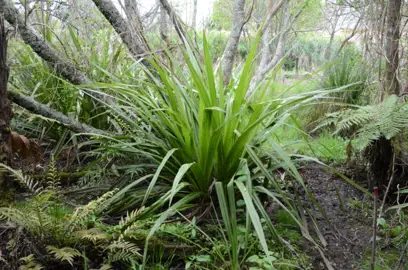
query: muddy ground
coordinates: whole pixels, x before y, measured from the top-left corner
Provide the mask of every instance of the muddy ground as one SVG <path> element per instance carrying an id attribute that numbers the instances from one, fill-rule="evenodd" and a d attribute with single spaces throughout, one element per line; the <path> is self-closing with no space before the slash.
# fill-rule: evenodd
<path id="1" fill-rule="evenodd" d="M 364 256 L 371 250 L 372 226 L 371 215 L 365 215 L 361 210 L 353 207 L 353 200 L 363 198 L 364 194 L 360 191 L 335 174 L 326 170 L 318 165 L 310 165 L 300 170 L 301 174 L 309 189 L 313 194 L 327 215 L 329 222 L 326 222 L 322 215 L 317 210 L 317 222 L 321 232 L 327 242 L 327 246 L 323 250 L 324 254 L 331 264 L 334 269 L 341 270 L 362 269 L 361 262 Z M 327 269 L 322 258 L 315 249 L 310 255 L 313 259 L 313 269 Z"/>

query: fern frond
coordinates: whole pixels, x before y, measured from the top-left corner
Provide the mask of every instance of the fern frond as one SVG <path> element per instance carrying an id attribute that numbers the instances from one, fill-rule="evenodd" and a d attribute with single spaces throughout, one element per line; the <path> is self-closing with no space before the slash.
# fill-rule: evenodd
<path id="1" fill-rule="evenodd" d="M 109 200 L 118 190 L 119 189 L 115 189 L 107 192 L 97 199 L 89 202 L 86 206 L 78 207 L 70 217 L 70 222 L 68 226 L 68 227 L 71 233 L 72 232 L 78 228 L 82 223 L 82 225 L 87 221 L 89 216 L 96 215 L 100 215 L 105 208 L 110 204 L 110 200 Z"/>
<path id="2" fill-rule="evenodd" d="M 43 189 L 39 183 L 39 182 L 27 176 L 24 176 L 22 172 L 18 170 L 15 170 L 8 166 L 2 163 L 0 163 L 0 169 L 6 170 L 12 174 L 17 182 L 22 186 L 28 189 L 31 193 L 35 194 L 39 194 L 42 190 Z"/>
<path id="3" fill-rule="evenodd" d="M 103 264 L 99 270 L 109 270 L 113 269 L 111 265 L 109 264 L 104 264 L 104 266 Z"/>
<path id="4" fill-rule="evenodd" d="M 35 255 L 31 254 L 25 257 L 20 258 L 19 261 L 21 261 L 25 263 L 25 265 L 21 265 L 19 268 L 19 270 L 40 270 L 45 268 L 40 264 L 35 261 L 34 256 Z"/>
<path id="5" fill-rule="evenodd" d="M 316 129 L 326 127 L 333 124 L 336 126 L 336 130 L 334 134 L 349 130 L 352 128 L 356 129 L 355 135 L 360 139 L 361 145 L 359 145 L 362 150 L 370 144 L 370 143 L 383 137 L 387 139 L 391 139 L 401 132 L 402 129 L 407 127 L 408 123 L 408 119 L 406 115 L 408 111 L 408 103 L 398 103 L 398 96 L 392 95 L 379 104 L 360 107 L 353 109 L 344 110 L 329 114 L 326 117 L 318 126 Z"/>
<path id="6" fill-rule="evenodd" d="M 125 241 L 115 241 L 105 248 L 109 253 L 109 257 L 111 262 L 119 261 L 123 261 L 132 262 L 136 260 L 141 258 L 142 256 L 139 252 L 140 248 L 138 248 L 135 244 Z"/>
<path id="7" fill-rule="evenodd" d="M 46 183 L 47 185 L 46 190 L 51 192 L 59 193 L 57 191 L 61 188 L 60 179 L 56 166 L 56 162 L 54 157 L 52 154 L 48 167 L 47 166 L 46 179 Z"/>
<path id="8" fill-rule="evenodd" d="M 30 218 L 27 217 L 23 212 L 18 209 L 9 207 L 4 207 L 0 208 L 0 220 L 8 220 L 20 226 L 25 227 L 26 227 L 27 222 L 30 222 Z"/>
<path id="9" fill-rule="evenodd" d="M 52 246 L 47 246 L 47 251 L 51 254 L 53 254 L 55 258 L 61 261 L 67 261 L 72 267 L 73 265 L 74 257 L 81 256 L 81 253 L 77 250 L 69 247 L 59 248 Z"/>
<path id="10" fill-rule="evenodd" d="M 144 206 L 139 209 L 135 209 L 135 210 L 129 213 L 129 212 L 126 213 L 126 217 L 124 218 L 122 217 L 118 225 L 122 227 L 126 226 L 134 222 L 140 215 L 145 209 L 145 207 Z"/>
<path id="11" fill-rule="evenodd" d="M 97 244 L 97 242 L 104 241 L 108 240 L 109 238 L 107 234 L 105 232 L 98 228 L 93 228 L 86 230 L 78 231 L 77 234 L 81 239 L 87 240 L 95 244 Z"/>

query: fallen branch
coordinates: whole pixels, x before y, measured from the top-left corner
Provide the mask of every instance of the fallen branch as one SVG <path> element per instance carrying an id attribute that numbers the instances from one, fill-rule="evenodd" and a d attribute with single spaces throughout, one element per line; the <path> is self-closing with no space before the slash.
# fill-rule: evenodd
<path id="1" fill-rule="evenodd" d="M 36 101 L 32 98 L 21 94 L 9 89 L 8 94 L 9 99 L 14 103 L 28 110 L 33 113 L 52 119 L 57 121 L 68 129 L 77 133 L 92 133 L 96 134 L 105 135 L 109 134 L 108 132 L 91 127 L 87 125 L 74 120 L 67 116 L 62 113 L 55 110 L 46 105 L 40 103 Z"/>

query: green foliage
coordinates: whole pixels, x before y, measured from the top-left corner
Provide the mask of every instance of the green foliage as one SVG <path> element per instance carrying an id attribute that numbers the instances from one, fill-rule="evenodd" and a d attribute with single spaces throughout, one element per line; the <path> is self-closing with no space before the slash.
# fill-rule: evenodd
<path id="1" fill-rule="evenodd" d="M 34 256 L 35 255 L 31 254 L 25 257 L 20 258 L 19 260 L 24 263 L 24 265 L 20 265 L 19 269 L 22 270 L 40 270 L 45 268 L 42 265 L 35 261 Z"/>
<path id="2" fill-rule="evenodd" d="M 173 175 L 184 164 L 194 163 L 185 177 L 190 190 L 206 195 L 214 179 L 226 185 L 230 180 L 238 168 L 241 158 L 248 156 L 244 147 L 248 144 L 258 145 L 267 139 L 274 129 L 277 123 L 282 124 L 290 112 L 310 100 L 317 95 L 324 95 L 324 91 L 311 91 L 283 99 L 279 98 L 264 102 L 264 98 L 268 89 L 268 82 L 259 87 L 256 94 L 250 98 L 246 97 L 253 72 L 253 62 L 256 50 L 256 42 L 249 54 L 241 73 L 237 79 L 225 89 L 222 84 L 222 73 L 214 74 L 209 47 L 205 40 L 204 45 L 204 58 L 203 62 L 195 56 L 194 52 L 189 48 L 183 54 L 188 67 L 188 72 L 182 71 L 177 63 L 173 64 L 174 70 L 170 70 L 163 66 L 155 63 L 160 79 L 148 84 L 142 89 L 136 89 L 129 85 L 108 84 L 104 86 L 117 90 L 119 101 L 124 103 L 123 110 L 115 109 L 115 113 L 134 130 L 137 137 L 127 141 L 121 141 L 115 138 L 111 138 L 110 151 L 137 154 L 159 164 L 159 158 L 164 156 L 173 149 L 178 149 L 168 160 L 164 168 Z M 139 121 L 135 121 L 130 115 L 138 115 Z"/>
<path id="3" fill-rule="evenodd" d="M 408 228 L 407 224 L 408 218 L 406 209 L 408 205 L 406 203 L 402 203 L 383 209 L 381 217 L 377 219 L 378 232 L 377 241 L 377 252 L 375 269 L 406 269 L 408 265 L 406 258 L 408 243 Z M 366 254 L 365 258 L 362 262 L 362 269 L 369 269 L 370 261 L 370 254 Z M 403 189 L 398 191 L 398 195 L 403 196 L 408 193 L 408 190 Z"/>
<path id="4" fill-rule="evenodd" d="M 350 104 L 360 104 L 365 102 L 360 98 L 368 88 L 370 76 L 369 69 L 363 62 L 360 55 L 360 52 L 352 48 L 345 48 L 337 58 L 333 62 L 330 67 L 326 69 L 322 79 L 321 87 L 328 89 L 334 89 L 346 86 L 348 86 L 345 90 L 334 94 L 337 102 L 342 102 Z"/>
<path id="5" fill-rule="evenodd" d="M 360 148 L 363 149 L 372 142 L 381 138 L 390 139 L 394 137 L 402 131 L 407 126 L 408 122 L 406 115 L 408 107 L 406 102 L 400 103 L 398 101 L 398 96 L 392 95 L 385 100 L 377 105 L 357 106 L 353 108 L 340 111 L 328 114 L 324 120 L 319 124 L 318 128 L 326 127 L 334 124 L 336 128 L 334 135 L 344 131 L 352 131 L 352 137 L 358 138 Z"/>
<path id="6" fill-rule="evenodd" d="M 219 30 L 230 30 L 232 25 L 232 13 L 234 2 L 235 1 L 227 0 L 216 0 L 214 3 L 213 7 L 213 11 L 211 20 L 212 24 L 211 26 Z"/>
<path id="7" fill-rule="evenodd" d="M 34 194 L 40 194 L 43 189 L 43 188 L 38 181 L 36 181 L 30 177 L 29 176 L 25 176 L 20 170 L 15 170 L 12 168 L 2 163 L 0 163 L 0 172 L 2 172 L 6 171 L 10 173 L 11 173 L 15 180 L 21 187 L 25 188 Z"/>
<path id="8" fill-rule="evenodd" d="M 329 38 L 314 36 L 307 35 L 303 35 L 296 39 L 293 50 L 292 55 L 299 59 L 299 68 L 303 69 L 307 71 L 312 71 L 317 68 L 325 64 L 326 61 L 325 56 L 325 52 L 329 44 Z M 339 47 L 339 42 L 336 38 L 333 45 L 333 50 Z"/>
<path id="9" fill-rule="evenodd" d="M 81 256 L 81 253 L 77 250 L 72 248 L 66 247 L 62 248 L 58 248 L 51 246 L 47 246 L 47 249 L 49 253 L 54 255 L 56 259 L 60 260 L 61 261 L 67 261 L 72 267 L 73 265 L 74 257 Z"/>

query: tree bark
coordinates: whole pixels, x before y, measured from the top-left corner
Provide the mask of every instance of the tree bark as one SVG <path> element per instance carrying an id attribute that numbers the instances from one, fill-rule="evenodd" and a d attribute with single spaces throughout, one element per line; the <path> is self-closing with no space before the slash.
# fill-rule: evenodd
<path id="1" fill-rule="evenodd" d="M 126 14 L 128 18 L 128 22 L 124 19 L 118 10 L 114 5 L 112 1 L 108 0 L 92 0 L 95 5 L 108 21 L 112 26 L 128 48 L 130 52 L 135 59 L 140 60 L 148 69 L 152 68 L 150 63 L 144 58 L 150 54 L 150 49 L 147 42 L 143 32 L 143 29 L 137 9 L 136 4 L 133 0 L 125 0 Z"/>
<path id="2" fill-rule="evenodd" d="M 11 132 L 10 125 L 12 115 L 12 111 L 10 103 L 8 99 L 7 91 L 7 87 L 9 74 L 9 68 L 7 65 L 7 43 L 6 36 L 5 25 L 2 7 L 3 7 L 2 0 L 0 2 L 1 7 L 0 8 L 0 162 L 6 165 L 10 165 L 11 157 L 11 143 L 10 136 Z M 9 185 L 8 174 L 0 172 L 0 191 L 6 191 Z"/>
<path id="3" fill-rule="evenodd" d="M 399 53 L 400 26 L 401 20 L 401 4 L 402 0 L 388 0 L 387 17 L 387 22 L 386 45 L 386 59 L 385 82 L 385 90 L 383 94 L 383 100 L 389 95 L 394 94 L 398 95 L 400 91 L 400 84 L 398 80 Z"/>
<path id="4" fill-rule="evenodd" d="M 242 30 L 245 23 L 245 0 L 235 0 L 234 5 L 233 12 L 232 27 L 230 35 L 228 39 L 226 47 L 223 54 L 223 61 L 222 65 L 223 71 L 223 82 L 226 86 L 230 81 L 234 60 Z"/>
<path id="5" fill-rule="evenodd" d="M 284 55 L 284 45 L 286 38 L 287 32 L 290 30 L 291 26 L 299 15 L 301 11 L 296 15 L 294 19 L 289 24 L 289 18 L 290 14 L 289 9 L 289 0 L 282 0 L 276 5 L 272 7 L 272 0 L 269 4 L 269 10 L 264 26 L 262 30 L 262 51 L 260 63 L 255 76 L 251 79 L 250 88 L 246 95 L 248 97 L 255 91 L 255 87 L 257 82 L 261 81 L 268 72 L 277 65 Z M 269 27 L 270 22 L 272 19 L 281 8 L 285 8 L 282 12 L 281 25 L 283 26 L 281 32 L 279 36 L 274 55 L 272 58 L 269 47 L 271 40 L 271 33 Z"/>
<path id="6" fill-rule="evenodd" d="M 166 11 L 172 22 L 179 37 L 182 41 L 184 43 L 189 41 L 185 39 L 187 37 L 183 27 L 181 24 L 179 19 L 176 13 L 173 9 L 168 1 L 169 0 L 159 0 L 163 9 Z"/>
<path id="7" fill-rule="evenodd" d="M 192 28 L 195 29 L 196 29 L 197 25 L 197 0 L 193 0 L 194 2 L 193 13 L 192 24 Z"/>
<path id="8" fill-rule="evenodd" d="M 29 97 L 13 91 L 9 91 L 8 94 L 10 100 L 14 103 L 33 113 L 55 120 L 70 130 L 77 133 L 93 133 L 103 135 L 103 134 L 108 135 L 109 133 L 105 131 L 100 130 L 81 123 L 70 118 L 62 113 L 55 110 L 46 105 L 40 103 Z"/>
<path id="9" fill-rule="evenodd" d="M 406 176 L 402 178 L 404 183 L 399 183 L 400 179 L 396 179 L 390 184 L 391 179 L 395 172 L 404 172 L 403 162 L 397 162 L 397 164 L 393 164 L 394 156 L 395 154 L 398 161 L 400 159 L 400 155 L 391 140 L 383 137 L 374 142 L 368 147 L 367 152 L 369 163 L 369 168 L 370 176 L 369 182 L 370 186 L 376 185 L 381 189 L 389 185 L 390 195 L 397 191 L 398 184 L 406 184 Z M 398 80 L 399 56 L 399 42 L 400 38 L 401 8 L 402 0 L 388 0 L 386 32 L 386 65 L 384 77 L 385 77 L 385 87 L 381 94 L 381 99 L 384 100 L 391 94 L 399 95 L 400 89 L 400 84 Z M 393 139 L 398 141 L 398 137 Z"/>
<path id="10" fill-rule="evenodd" d="M 169 45 L 168 34 L 169 29 L 168 28 L 168 24 L 167 13 L 161 3 L 159 3 L 160 7 L 160 35 L 164 42 L 168 45 Z"/>

